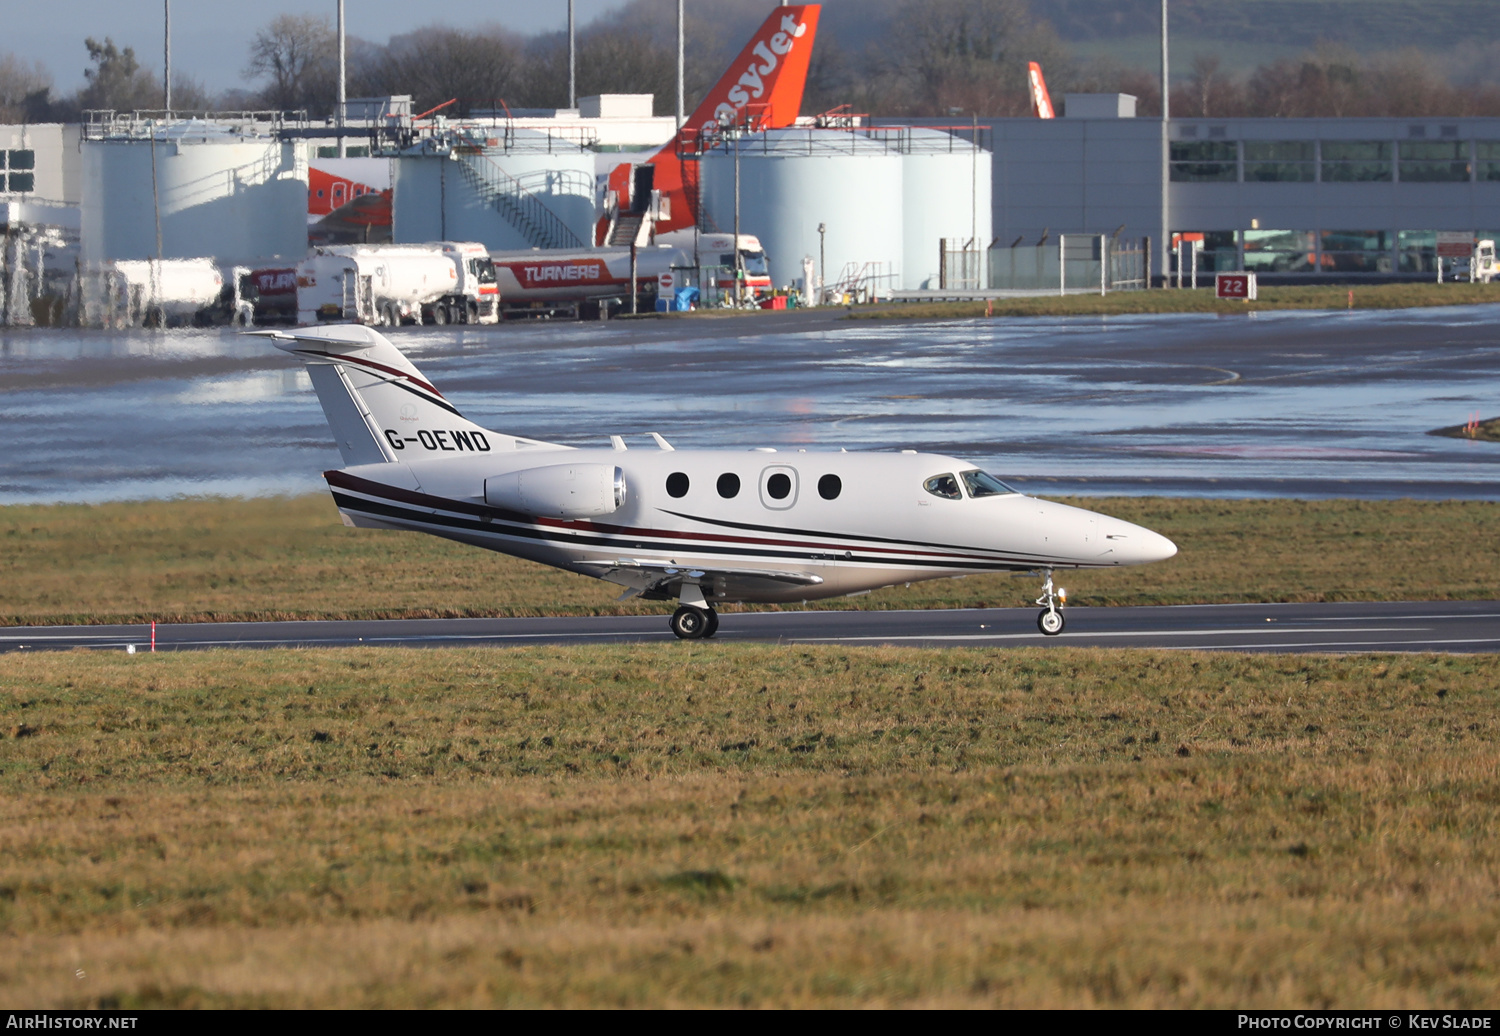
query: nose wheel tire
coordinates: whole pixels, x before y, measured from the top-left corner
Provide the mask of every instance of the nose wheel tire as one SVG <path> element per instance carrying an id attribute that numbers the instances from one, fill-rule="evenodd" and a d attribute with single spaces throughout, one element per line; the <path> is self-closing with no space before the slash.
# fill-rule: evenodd
<path id="1" fill-rule="evenodd" d="M 674 612 L 670 624 L 672 631 L 679 639 L 701 639 L 713 636 L 718 627 L 718 615 L 711 609 L 705 609 L 688 606 L 681 606 Z"/>
<path id="2" fill-rule="evenodd" d="M 1042 634 L 1049 636 L 1056 636 L 1063 631 L 1065 624 L 1064 615 L 1059 611 L 1048 609 L 1040 612 L 1037 622 L 1038 627 Z"/>

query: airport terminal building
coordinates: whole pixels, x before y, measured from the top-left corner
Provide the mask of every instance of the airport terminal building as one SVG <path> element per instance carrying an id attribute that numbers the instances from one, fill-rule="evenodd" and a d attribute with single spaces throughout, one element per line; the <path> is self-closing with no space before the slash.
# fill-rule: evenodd
<path id="1" fill-rule="evenodd" d="M 1436 276 L 1435 241 L 1437 231 L 1464 231 L 1500 240 L 1500 118 L 1188 118 L 1169 121 L 1170 178 L 1166 191 L 1171 233 L 1204 233 L 1199 271 L 1252 270 L 1275 280 L 1416 278 Z M 993 244 L 999 247 L 1035 244 L 1045 236 L 1080 233 L 1153 238 L 1153 268 L 1161 273 L 1162 181 L 1161 120 L 1133 117 L 1134 99 L 1126 95 L 1073 95 L 1073 117 L 980 120 L 989 130 L 993 151 Z"/>

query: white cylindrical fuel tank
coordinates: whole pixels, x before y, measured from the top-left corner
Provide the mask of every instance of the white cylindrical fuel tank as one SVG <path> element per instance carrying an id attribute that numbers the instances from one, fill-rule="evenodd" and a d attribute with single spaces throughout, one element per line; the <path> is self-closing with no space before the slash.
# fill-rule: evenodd
<path id="1" fill-rule="evenodd" d="M 883 292 L 899 286 L 903 255 L 903 155 L 883 140 L 856 131 L 793 128 L 746 136 L 739 141 L 740 233 L 758 235 L 767 256 L 773 285 L 778 288 L 800 280 L 804 255 L 819 260 L 819 224 L 825 225 L 826 267 L 823 274 L 826 285 L 835 285 L 843 273 L 876 264 L 885 278 L 878 285 Z M 709 223 L 727 233 L 734 227 L 735 169 L 734 144 L 709 151 L 702 160 L 703 206 Z"/>
<path id="2" fill-rule="evenodd" d="M 304 149 L 299 143 L 236 133 L 229 127 L 188 121 L 157 125 L 143 124 L 122 135 L 81 141 L 82 193 L 81 251 L 86 265 L 117 259 L 146 259 L 157 257 L 157 213 L 160 218 L 162 256 L 166 258 L 215 257 L 221 262 L 252 265 L 278 256 L 299 257 L 306 253 L 308 170 Z"/>
<path id="3" fill-rule="evenodd" d="M 539 131 L 517 130 L 495 139 L 495 145 L 440 152 L 414 152 L 393 160 L 393 240 L 398 243 L 437 240 L 478 241 L 491 250 L 578 248 L 593 244 L 595 153 Z"/>
<path id="4" fill-rule="evenodd" d="M 946 238 L 950 250 L 960 250 L 972 237 L 982 256 L 989 242 L 992 214 L 991 153 L 963 138 L 938 129 L 914 127 L 901 129 L 903 180 L 902 196 L 903 256 L 901 288 L 911 290 L 940 288 L 939 245 Z M 978 287 L 986 287 L 982 268 Z"/>

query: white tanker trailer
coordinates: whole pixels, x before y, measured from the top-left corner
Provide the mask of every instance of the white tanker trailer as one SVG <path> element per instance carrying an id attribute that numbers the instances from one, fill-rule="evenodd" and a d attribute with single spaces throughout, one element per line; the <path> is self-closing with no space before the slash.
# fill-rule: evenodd
<path id="1" fill-rule="evenodd" d="M 495 271 L 483 246 L 477 243 L 440 242 L 414 245 L 350 245 L 321 247 L 297 266 L 297 302 L 299 323 L 308 324 L 330 321 L 346 321 L 373 325 L 471 323 L 496 323 L 499 318 Z"/>
<path id="2" fill-rule="evenodd" d="M 562 313 L 587 317 L 597 316 L 603 306 L 622 305 L 628 309 L 631 270 L 629 248 L 491 252 L 503 310 L 510 315 L 550 315 Z M 637 294 L 643 298 L 642 309 L 650 309 L 643 297 L 656 295 L 664 275 L 673 283 L 682 284 L 693 269 L 692 251 L 668 246 L 638 247 L 636 263 Z"/>
<path id="3" fill-rule="evenodd" d="M 193 259 L 139 260 L 116 260 L 106 263 L 102 270 L 107 296 L 113 298 L 117 313 L 115 319 L 129 326 L 161 327 L 184 324 L 198 325 L 251 322 L 252 311 L 249 303 L 241 298 L 239 280 L 243 268 L 235 268 L 228 286 L 217 262 L 209 258 Z"/>

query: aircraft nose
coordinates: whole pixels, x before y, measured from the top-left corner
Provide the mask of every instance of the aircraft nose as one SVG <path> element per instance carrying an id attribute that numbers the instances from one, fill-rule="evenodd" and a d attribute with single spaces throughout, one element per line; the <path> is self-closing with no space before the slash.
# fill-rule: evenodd
<path id="1" fill-rule="evenodd" d="M 1166 537 L 1149 530 L 1142 529 L 1142 542 L 1140 546 L 1143 562 L 1154 562 L 1168 559 L 1176 555 L 1178 551 L 1176 544 Z"/>
<path id="2" fill-rule="evenodd" d="M 1146 528 L 1125 522 L 1117 521 L 1111 523 L 1106 533 L 1107 539 L 1124 564 L 1144 564 L 1172 558 L 1177 552 L 1177 546 L 1170 539 Z"/>

